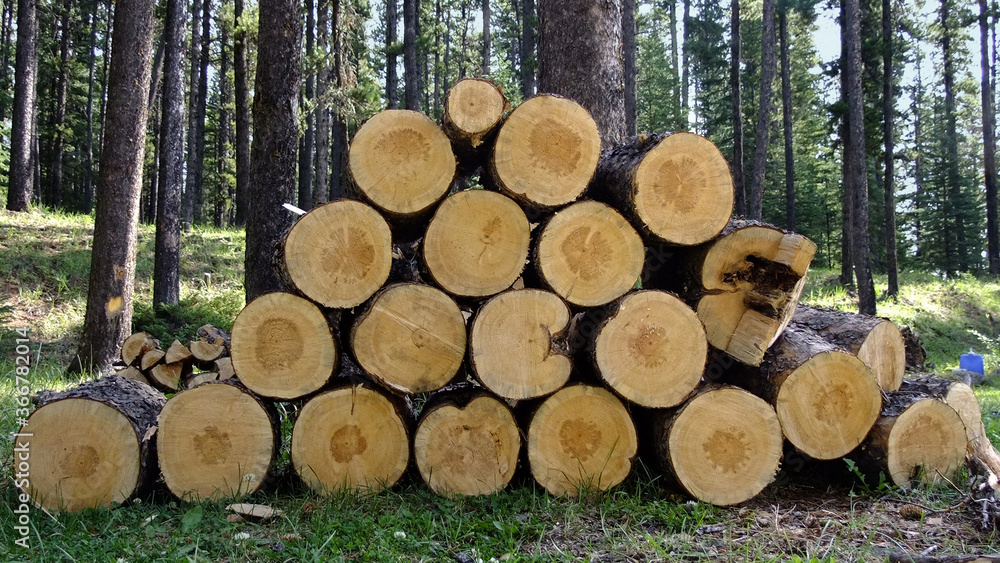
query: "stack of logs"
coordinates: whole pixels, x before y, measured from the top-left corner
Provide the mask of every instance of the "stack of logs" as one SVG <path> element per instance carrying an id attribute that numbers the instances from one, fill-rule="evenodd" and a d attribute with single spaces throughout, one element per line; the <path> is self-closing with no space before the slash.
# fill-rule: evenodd
<path id="1" fill-rule="evenodd" d="M 290 401 L 297 412 L 291 437 L 291 463 L 304 484 L 321 493 L 390 488 L 414 465 L 431 490 L 443 495 L 485 495 L 505 489 L 521 466 L 552 495 L 609 489 L 627 478 L 641 443 L 655 465 L 692 497 L 722 506 L 749 500 L 775 479 L 786 443 L 808 459 L 827 460 L 851 456 L 885 472 L 897 485 L 949 476 L 962 464 L 969 441 L 983 440 L 978 404 L 967 386 L 904 385 L 904 339 L 893 322 L 797 306 L 816 246 L 805 237 L 768 225 L 732 218 L 733 186 L 727 161 L 711 142 L 695 134 L 644 135 L 603 152 L 597 128 L 589 113 L 572 100 L 540 93 L 511 111 L 501 91 L 488 81 L 469 78 L 450 90 L 441 125 L 416 111 L 386 110 L 362 125 L 349 146 L 352 198 L 325 204 L 299 218 L 276 251 L 275 264 L 287 291 L 254 298 L 234 321 L 231 341 L 205 328 L 202 341 L 161 351 L 147 335 L 133 336 L 122 350 L 128 373 L 176 394 L 170 400 L 127 378 L 105 378 L 70 392 L 46 395 L 27 425 L 48 461 L 33 466 L 32 496 L 47 507 L 72 508 L 125 500 L 149 479 L 155 435 L 160 469 L 170 490 L 184 499 L 226 498 L 254 492 L 267 477 L 280 444 L 273 404 Z M 188 379 L 192 362 L 213 368 Z"/>

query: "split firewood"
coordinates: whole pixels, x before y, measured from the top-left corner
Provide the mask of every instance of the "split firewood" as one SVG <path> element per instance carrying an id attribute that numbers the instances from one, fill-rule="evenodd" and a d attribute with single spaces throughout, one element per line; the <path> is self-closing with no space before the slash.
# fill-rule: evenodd
<path id="1" fill-rule="evenodd" d="M 191 363 L 194 358 L 190 350 L 179 341 L 175 339 L 166 352 L 166 353 L 162 361 L 167 364 L 182 363 Z"/>
<path id="2" fill-rule="evenodd" d="M 235 371 L 233 368 L 232 357 L 225 357 L 219 359 L 214 362 L 214 370 L 218 375 L 218 380 L 227 380 L 235 376 Z"/>
<path id="3" fill-rule="evenodd" d="M 148 352 L 159 347 L 159 342 L 146 332 L 140 332 L 131 335 L 126 339 L 122 345 L 121 355 L 122 359 L 126 365 L 134 365 Z"/>
<path id="4" fill-rule="evenodd" d="M 166 392 L 179 391 L 181 380 L 191 373 L 191 365 L 185 362 L 176 362 L 174 363 L 160 363 L 153 367 L 149 372 L 149 379 L 152 385 Z"/>
<path id="5" fill-rule="evenodd" d="M 140 361 L 140 368 L 143 372 L 147 372 L 164 359 L 166 352 L 158 348 L 149 351 L 144 354 L 143 355 Z"/>
<path id="6" fill-rule="evenodd" d="M 194 374 L 184 379 L 183 384 L 184 388 L 191 389 L 205 383 L 211 382 L 219 380 L 219 374 L 215 372 L 199 372 L 201 373 Z"/>
<path id="7" fill-rule="evenodd" d="M 149 380 L 139 369 L 134 366 L 130 366 L 126 368 L 115 372 L 116 376 L 129 378 L 149 385 L 151 384 Z"/>

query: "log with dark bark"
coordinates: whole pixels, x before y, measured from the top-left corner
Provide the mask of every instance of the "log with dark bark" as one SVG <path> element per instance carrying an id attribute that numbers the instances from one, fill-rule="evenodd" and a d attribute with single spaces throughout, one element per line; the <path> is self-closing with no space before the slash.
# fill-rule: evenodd
<path id="1" fill-rule="evenodd" d="M 658 135 L 642 135 L 621 146 L 606 150 L 601 156 L 596 176 L 591 185 L 592 195 L 610 202 L 626 216 L 635 228 L 655 241 L 672 245 L 697 245 L 718 236 L 728 223 L 732 214 L 734 189 L 728 163 L 713 142 L 692 132 Z"/>
<path id="2" fill-rule="evenodd" d="M 623 403 L 605 388 L 580 384 L 565 387 L 545 400 L 533 415 L 528 429 L 527 450 L 531 473 L 535 480 L 551 494 L 574 496 L 584 491 L 605 491 L 621 483 L 631 471 L 633 459 L 637 452 L 637 438 L 635 426 Z"/>
<path id="3" fill-rule="evenodd" d="M 906 366 L 904 338 L 896 325 L 887 319 L 799 305 L 791 323 L 801 325 L 819 333 L 823 338 L 855 355 L 867 365 L 875 375 L 881 388 L 887 391 L 894 391 L 898 389 L 902 381 Z"/>
<path id="4" fill-rule="evenodd" d="M 775 479 L 781 458 L 783 441 L 779 422 L 773 408 L 764 401 L 744 390 L 732 386 L 705 389 L 678 409 L 654 413 L 651 427 L 653 454 L 661 469 L 674 477 L 677 483 L 691 496 L 703 502 L 724 506 L 740 503 L 753 498 Z"/>
<path id="5" fill-rule="evenodd" d="M 179 498 L 190 501 L 216 500 L 240 497 L 254 493 L 264 482 L 269 473 L 277 452 L 280 438 L 276 413 L 240 384 L 228 382 L 206 383 L 182 392 L 171 398 L 159 413 L 158 448 L 159 465 L 168 488 Z"/>
<path id="6" fill-rule="evenodd" d="M 442 202 L 428 226 L 422 245 L 424 259 L 428 272 L 435 283 L 453 295 L 474 298 L 493 295 L 510 287 L 523 271 L 530 246 L 530 227 L 527 217 L 516 203 L 501 194 L 484 190 L 466 190 L 451 195 Z"/>
<path id="7" fill-rule="evenodd" d="M 533 210 L 550 210 L 571 203 L 581 196 L 594 175 L 600 154 L 600 135 L 592 117 L 584 108 L 572 100 L 549 94 L 540 94 L 529 99 L 512 111 L 499 130 L 487 171 L 487 183 Z"/>
<path id="8" fill-rule="evenodd" d="M 455 177 L 456 160 L 448 138 L 437 124 L 418 112 L 406 110 L 384 110 L 364 123 L 351 140 L 348 159 L 354 194 L 371 203 L 387 216 L 388 221 L 398 224 L 405 224 L 421 218 L 445 196 Z"/>
<path id="9" fill-rule="evenodd" d="M 489 80 L 477 78 L 466 78 L 456 83 L 449 91 L 445 100 L 442 118 L 443 129 L 451 141 L 453 150 L 457 158 L 460 175 L 465 175 L 471 173 L 484 164 L 490 152 L 504 114 L 510 109 L 510 105 L 500 88 Z"/>
<path id="10" fill-rule="evenodd" d="M 250 390 L 259 395 L 279 399 L 294 399 L 317 391 L 331 379 L 338 359 L 338 349 L 327 320 L 319 308 L 305 299 L 287 293 L 270 293 L 257 298 L 246 306 L 237 317 L 233 325 L 231 354 L 233 367 L 237 376 Z"/>
<path id="11" fill-rule="evenodd" d="M 389 226 L 379 213 L 367 205 L 356 201 L 342 200 L 320 206 L 303 216 L 289 231 L 282 246 L 282 259 L 277 262 L 284 280 L 304 296 L 324 307 L 333 308 L 350 308 L 361 304 L 375 293 L 387 280 L 392 262 L 392 239 Z"/>
<path id="12" fill-rule="evenodd" d="M 299 476 L 312 490 L 325 495 L 346 491 L 375 492 L 393 486 L 406 471 L 410 460 L 410 428 L 412 424 L 412 413 L 397 399 L 366 385 L 351 385 L 324 392 L 312 398 L 302 408 L 293 427 L 291 442 L 291 457 L 294 468 Z"/>
<path id="13" fill-rule="evenodd" d="M 516 469 L 521 445 L 521 438 L 513 413 L 508 405 L 481 388 L 469 385 L 444 389 L 432 395 L 424 405 L 414 438 L 413 456 L 422 478 L 435 493 L 445 496 L 494 494 L 504 489 L 512 478 Z"/>
<path id="14" fill-rule="evenodd" d="M 30 450 L 31 474 L 27 490 L 34 502 L 45 509 L 75 511 L 125 502 L 140 493 L 155 481 L 157 474 L 155 441 L 158 415 L 166 400 L 162 394 L 147 385 L 126 377 L 106 377 L 86 382 L 75 388 L 61 392 L 42 392 L 38 394 L 39 407 L 33 412 L 15 440 L 15 452 Z"/>
<path id="15" fill-rule="evenodd" d="M 575 324 L 574 330 L 589 341 L 588 350 L 589 357 L 603 381 L 617 393 L 631 402 L 650 408 L 664 408 L 676 406 L 692 395 L 700 382 L 705 368 L 708 346 L 704 328 L 694 311 L 676 296 L 662 291 L 645 290 L 628 294 L 601 311 Z"/>
<path id="16" fill-rule="evenodd" d="M 582 201 L 557 212 L 539 233 L 534 259 L 535 267 L 545 285 L 573 305 L 584 307 L 600 306 L 620 297 L 635 285 L 641 275 L 645 258 L 645 250 L 642 239 L 631 225 L 612 207 L 594 201 Z"/>
<path id="17" fill-rule="evenodd" d="M 927 353 L 920 339 L 919 335 L 908 326 L 904 326 L 901 332 L 904 341 L 905 355 L 905 365 L 906 369 L 919 372 L 923 371 L 926 360 Z"/>
<path id="18" fill-rule="evenodd" d="M 381 385 L 394 392 L 412 394 L 434 391 L 443 387 L 454 379 L 463 360 L 466 346 L 465 318 L 455 301 L 436 288 L 420 284 L 404 283 L 389 286 L 376 294 L 368 308 L 355 321 L 350 333 L 350 347 L 359 365 Z M 237 374 L 243 377 L 237 365 Z"/>

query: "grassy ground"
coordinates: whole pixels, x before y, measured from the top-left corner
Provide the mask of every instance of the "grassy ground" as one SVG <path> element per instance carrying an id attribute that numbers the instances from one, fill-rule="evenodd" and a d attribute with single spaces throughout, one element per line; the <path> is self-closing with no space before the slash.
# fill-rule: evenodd
<path id="1" fill-rule="evenodd" d="M 0 454 L 0 560 L 141 561 L 316 561 L 339 560 L 416 561 L 596 560 L 831 561 L 882 561 L 889 552 L 994 553 L 1000 550 L 1000 537 L 979 527 L 979 507 L 968 502 L 969 476 L 955 480 L 956 486 L 913 491 L 893 491 L 876 482 L 860 483 L 841 462 L 830 465 L 800 464 L 788 457 L 778 481 L 758 498 L 735 508 L 719 508 L 686 500 L 641 466 L 624 485 L 607 494 L 585 494 L 579 499 L 552 498 L 521 477 L 519 485 L 502 494 L 485 498 L 448 500 L 432 494 L 412 477 L 394 490 L 376 495 L 320 499 L 300 486 L 283 459 L 276 475 L 252 500 L 282 508 L 286 515 L 265 523 L 230 522 L 222 505 L 178 503 L 161 489 L 141 502 L 117 508 L 51 516 L 33 509 L 29 550 L 14 546 L 16 494 L 11 478 L 11 442 L 3 441 Z M 13 432 L 15 328 L 27 328 L 37 362 L 30 376 L 32 391 L 71 386 L 61 371 L 73 352 L 85 308 L 91 222 L 87 217 L 36 212 L 25 215 L 0 214 L 0 431 Z M 242 305 L 243 233 L 197 228 L 184 236 L 182 305 L 155 315 L 150 304 L 153 251 L 153 229 L 140 230 L 135 325 L 166 341 L 187 338 L 206 321 L 228 329 Z M 958 355 L 972 347 L 984 354 L 989 371 L 1000 367 L 998 335 L 989 314 L 1000 311 L 1000 284 L 968 278 L 946 282 L 920 273 L 903 275 L 904 292 L 897 303 L 879 302 L 880 313 L 919 331 L 939 372 L 956 366 Z M 811 273 L 806 302 L 849 309 L 852 298 L 837 285 L 832 271 Z M 1000 384 L 977 389 L 993 441 L 1000 444 Z M 915 520 L 900 516 L 900 507 L 919 506 Z M 813 480 L 820 471 L 828 478 Z"/>

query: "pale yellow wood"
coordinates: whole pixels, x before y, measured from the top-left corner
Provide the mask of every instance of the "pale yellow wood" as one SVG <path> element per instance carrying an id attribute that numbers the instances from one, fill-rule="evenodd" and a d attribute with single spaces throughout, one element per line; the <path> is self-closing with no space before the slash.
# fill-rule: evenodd
<path id="1" fill-rule="evenodd" d="M 267 476 L 276 447 L 271 420 L 262 405 L 248 393 L 233 385 L 206 383 L 178 394 L 169 400 L 160 413 L 157 448 L 160 468 L 167 486 L 179 498 L 192 501 L 238 498 L 257 491 Z"/>
<path id="2" fill-rule="evenodd" d="M 163 359 L 164 363 L 169 364 L 187 362 L 191 360 L 193 356 L 189 349 L 178 340 L 174 340 L 173 342 L 167 350 Z"/>
<path id="3" fill-rule="evenodd" d="M 167 392 L 179 390 L 180 382 L 186 368 L 182 362 L 168 364 L 164 363 L 158 364 L 151 369 L 149 373 L 150 382 L 155 386 Z"/>
<path id="4" fill-rule="evenodd" d="M 201 372 L 191 376 L 184 381 L 184 387 L 187 389 L 191 389 L 200 385 L 219 380 L 219 374 L 215 372 Z"/>
<path id="5" fill-rule="evenodd" d="M 352 348 L 360 366 L 387 388 L 405 393 L 421 393 L 440 389 L 455 377 L 464 357 L 466 345 L 465 317 L 453 300 L 438 289 L 421 284 L 399 284 L 388 288 L 376 296 L 370 309 L 363 314 L 354 325 L 350 338 Z"/>
<path id="6" fill-rule="evenodd" d="M 895 421 L 888 435 L 887 448 L 887 463 L 891 479 L 897 486 L 904 487 L 909 486 L 915 481 L 934 483 L 951 478 L 962 465 L 966 455 L 968 441 L 965 426 L 956 410 L 940 400 L 928 398 L 918 401 L 905 410 Z"/>
<path id="7" fill-rule="evenodd" d="M 303 298 L 284 293 L 270 293 L 259 297 L 247 305 L 237 317 L 233 325 L 231 357 L 236 376 L 252 391 L 263 396 L 281 399 L 291 399 L 303 396 L 318 390 L 331 378 L 338 358 L 338 352 L 328 322 L 318 307 Z"/>
<path id="8" fill-rule="evenodd" d="M 140 360 L 140 366 L 141 370 L 146 371 L 150 370 L 154 366 L 161 362 L 166 354 L 166 352 L 160 349 L 154 349 L 145 353 Z"/>
<path id="9" fill-rule="evenodd" d="M 435 493 L 446 496 L 467 495 L 488 495 L 504 490 L 516 470 L 521 441 L 517 425 L 508 407 L 493 397 L 481 396 L 473 399 L 463 408 L 449 404 L 436 408 L 420 422 L 414 437 L 414 457 L 422 478 Z"/>
<path id="10" fill-rule="evenodd" d="M 133 365 L 143 357 L 143 355 L 152 350 L 158 348 L 159 344 L 152 336 L 145 332 L 139 332 L 131 335 L 122 343 L 121 356 L 126 365 Z"/>
<path id="11" fill-rule="evenodd" d="M 622 299 L 617 313 L 602 328 L 595 342 L 595 360 L 602 377 L 615 391 L 628 400 L 649 408 L 664 408 L 677 405 L 691 394 L 700 382 L 705 366 L 708 345 L 703 326 L 693 310 L 676 296 L 660 291 L 641 291 L 628 295 Z"/>
<path id="12" fill-rule="evenodd" d="M 224 357 L 215 361 L 215 370 L 219 375 L 219 380 L 224 380 L 232 378 L 235 374 L 235 369 L 234 371 L 231 357 Z"/>
<path id="13" fill-rule="evenodd" d="M 127 500 L 136 488 L 139 476 L 140 438 L 127 418 L 111 407 L 97 401 L 77 398 L 49 402 L 31 414 L 27 425 L 20 431 L 34 434 L 28 438 L 30 474 L 28 492 L 36 504 L 48 510 L 78 511 L 87 508 L 107 506 Z"/>
<path id="14" fill-rule="evenodd" d="M 148 378 L 137 368 L 133 366 L 130 366 L 122 370 L 117 371 L 115 375 L 132 379 L 150 385 Z"/>
<path id="15" fill-rule="evenodd" d="M 702 243 L 716 236 L 728 223 L 732 212 L 734 191 L 728 163 L 715 144 L 702 136 L 691 133 L 676 133 L 666 137 L 643 158 L 635 173 L 635 187 L 634 202 L 636 214 L 654 235 L 673 244 L 690 245 Z"/>
<path id="16" fill-rule="evenodd" d="M 302 407 L 292 432 L 291 457 L 296 472 L 311 489 L 321 494 L 330 495 L 344 491 L 377 492 L 395 484 L 403 474 L 409 462 L 410 448 L 406 426 L 390 401 L 379 393 L 361 386 L 336 389 L 317 395 Z"/>
<path id="17" fill-rule="evenodd" d="M 528 432 L 528 455 L 532 474 L 538 483 L 551 494 L 574 496 L 584 491 L 607 490 L 622 482 L 631 471 L 632 461 L 637 451 L 637 438 L 634 423 L 620 400 L 603 388 L 586 385 L 574 385 L 562 389 L 546 399 L 533 416 Z"/>
<path id="18" fill-rule="evenodd" d="M 218 359 L 225 351 L 225 346 L 222 342 L 215 343 L 211 343 L 201 340 L 196 341 L 190 341 L 188 348 L 193 356 L 199 361 L 204 362 L 209 362 Z"/>
<path id="19" fill-rule="evenodd" d="M 869 366 L 876 375 L 881 388 L 886 391 L 895 391 L 899 389 L 902 383 L 906 368 L 905 345 L 902 334 L 898 328 L 893 322 L 886 320 L 875 327 L 862 344 L 857 353 L 858 357 Z"/>
<path id="20" fill-rule="evenodd" d="M 352 177 L 359 190 L 377 207 L 392 214 L 409 215 L 423 211 L 443 197 L 449 188 L 455 175 L 456 161 L 449 140 L 439 126 L 421 113 L 407 110 L 386 110 L 377 114 L 362 125 L 351 141 L 348 160 Z"/>
<path id="21" fill-rule="evenodd" d="M 573 201 L 583 193 L 595 172 L 601 151 L 599 132 L 593 119 L 584 108 L 572 100 L 550 95 L 538 95 L 524 102 L 511 113 L 500 129 L 494 150 L 492 165 L 502 189 L 516 199 L 547 208 L 557 207 Z"/>
<path id="22" fill-rule="evenodd" d="M 361 304 L 375 293 L 387 280 L 392 262 L 392 244 L 390 228 L 384 218 L 368 205 L 353 200 L 340 200 L 316 208 L 305 215 L 291 229 L 284 243 L 285 266 L 292 283 L 307 297 L 323 306 L 333 308 L 350 308 Z"/>
<path id="23" fill-rule="evenodd" d="M 980 405 L 971 387 L 963 382 L 956 382 L 949 385 L 944 401 L 950 406 L 956 410 L 965 425 L 969 442 L 989 441 L 983 421 Z"/>
<path id="24" fill-rule="evenodd" d="M 470 358 L 477 377 L 484 386 L 503 397 L 514 400 L 528 399 L 552 393 L 565 385 L 572 371 L 572 361 L 566 354 L 555 351 L 553 339 L 565 334 L 570 322 L 570 312 L 564 302 L 553 293 L 534 289 L 523 289 L 502 293 L 486 303 L 474 318 L 470 333 Z"/>
<path id="25" fill-rule="evenodd" d="M 479 79 L 465 79 L 459 81 L 449 90 L 446 102 L 447 106 L 446 111 L 452 125 L 470 139 L 471 145 L 475 148 L 481 144 L 483 135 L 492 129 L 502 118 L 506 103 L 504 96 L 492 83 Z"/>
<path id="26" fill-rule="evenodd" d="M 428 226 L 423 243 L 423 254 L 428 270 L 436 283 L 451 294 L 469 297 L 480 297 L 492 295 L 509 288 L 523 271 L 530 244 L 530 230 L 527 218 L 519 206 L 504 195 L 484 190 L 472 189 L 453 194 L 442 202 Z"/>
<path id="27" fill-rule="evenodd" d="M 584 201 L 572 205 L 556 213 L 544 228 L 539 237 L 536 261 L 542 277 L 552 290 L 572 304 L 587 307 L 603 305 L 623 295 L 636 284 L 642 272 L 645 254 L 643 241 L 633 227 L 616 211 L 607 205 L 593 201 Z"/>

